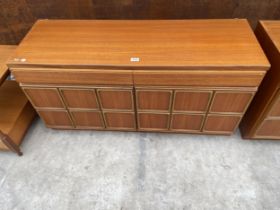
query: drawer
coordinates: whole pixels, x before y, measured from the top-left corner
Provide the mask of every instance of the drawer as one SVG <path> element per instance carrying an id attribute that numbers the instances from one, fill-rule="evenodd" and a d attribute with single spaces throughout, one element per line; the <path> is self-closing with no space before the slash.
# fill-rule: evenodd
<path id="1" fill-rule="evenodd" d="M 95 89 L 83 89 L 65 88 L 61 88 L 60 90 L 66 106 L 71 109 L 76 109 L 74 108 L 81 109 L 99 109 L 97 98 L 95 91 Z"/>
<path id="2" fill-rule="evenodd" d="M 256 137 L 271 138 L 275 138 L 279 139 L 280 135 L 280 118 L 276 119 L 267 119 L 262 122 L 261 126 L 257 129 L 256 133 Z"/>
<path id="3" fill-rule="evenodd" d="M 254 71 L 218 71 L 213 71 L 191 70 L 180 71 L 170 70 L 135 70 L 133 73 L 134 80 L 134 84 L 139 86 L 144 85 L 149 85 L 156 86 L 154 85 L 163 86 L 169 85 L 176 86 L 211 86 L 222 87 L 226 86 L 230 87 L 232 86 L 237 87 L 241 86 L 246 87 L 257 87 L 261 82 L 266 72 Z"/>
<path id="4" fill-rule="evenodd" d="M 44 68 L 36 69 L 29 69 L 13 68 L 12 72 L 18 82 L 22 83 L 37 84 L 55 84 L 84 85 L 82 84 L 89 85 L 133 85 L 132 70 L 105 70 L 83 69 L 53 69 L 49 68 L 43 69 Z"/>

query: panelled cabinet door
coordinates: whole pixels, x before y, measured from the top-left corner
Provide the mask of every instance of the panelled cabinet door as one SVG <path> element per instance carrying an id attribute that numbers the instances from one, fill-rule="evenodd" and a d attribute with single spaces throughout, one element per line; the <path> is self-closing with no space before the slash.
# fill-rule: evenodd
<path id="1" fill-rule="evenodd" d="M 168 130 L 169 118 L 169 114 L 161 113 L 138 113 L 138 125 L 140 130 Z"/>
<path id="2" fill-rule="evenodd" d="M 253 97 L 254 93 L 252 92 L 241 92 L 225 91 L 217 91 L 214 96 L 212 104 L 210 110 L 211 113 L 236 113 L 243 114 L 246 110 Z"/>
<path id="3" fill-rule="evenodd" d="M 133 106 L 133 95 L 132 88 L 130 89 L 117 89 L 119 88 L 113 89 L 107 89 L 103 88 L 105 89 L 99 89 L 97 90 L 99 97 L 101 108 L 103 110 L 127 110 L 131 111 L 134 109 Z"/>
<path id="4" fill-rule="evenodd" d="M 44 120 L 45 124 L 51 127 L 59 127 L 63 128 L 63 127 L 67 128 L 71 128 L 73 127 L 72 122 L 69 115 L 67 111 L 57 111 L 49 110 L 46 110 L 42 111 L 38 111 L 39 114 L 42 119 Z"/>
<path id="5" fill-rule="evenodd" d="M 219 133 L 224 134 L 231 134 L 237 127 L 240 121 L 241 117 L 242 116 L 218 115 L 208 115 L 206 119 L 206 120 L 203 131 L 216 133 L 219 134 Z"/>
<path id="6" fill-rule="evenodd" d="M 197 131 L 197 132 L 201 130 L 202 125 L 204 117 L 204 115 L 194 114 L 177 114 L 173 113 L 172 117 L 171 126 L 171 130 L 182 131 Z"/>
<path id="7" fill-rule="evenodd" d="M 102 120 L 102 115 L 100 112 L 96 111 L 72 111 L 71 113 L 74 123 L 77 128 L 104 128 L 103 119 Z"/>
<path id="8" fill-rule="evenodd" d="M 59 93 L 57 89 L 55 88 L 33 88 L 23 87 L 23 89 L 27 96 L 31 101 L 34 106 L 38 108 L 64 108 L 64 105 Z"/>
<path id="9" fill-rule="evenodd" d="M 106 128 L 111 129 L 115 129 L 120 130 L 124 129 L 125 130 L 135 130 L 136 128 L 135 116 L 134 113 L 132 113 L 126 112 L 128 113 L 122 112 L 105 112 L 104 115 L 105 120 Z"/>
<path id="10" fill-rule="evenodd" d="M 164 111 L 169 112 L 171 104 L 172 98 L 172 91 L 170 90 L 144 90 L 138 89 L 140 90 L 136 90 L 137 104 L 137 109 L 141 111 L 149 111 L 153 110 L 158 111 Z"/>
<path id="11" fill-rule="evenodd" d="M 68 108 L 72 108 L 91 109 L 99 109 L 99 108 L 95 91 L 94 89 L 60 89 L 62 95 L 64 99 L 65 103 Z"/>
<path id="12" fill-rule="evenodd" d="M 177 91 L 179 90 L 175 91 L 175 95 L 173 109 L 174 112 L 206 112 L 210 101 L 212 92 L 210 91 L 199 91 L 183 90 Z"/>

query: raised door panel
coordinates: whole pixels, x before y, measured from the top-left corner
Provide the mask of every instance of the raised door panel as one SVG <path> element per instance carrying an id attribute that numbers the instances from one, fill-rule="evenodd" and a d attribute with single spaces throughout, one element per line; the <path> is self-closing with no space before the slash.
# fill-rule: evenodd
<path id="1" fill-rule="evenodd" d="M 47 110 L 43 111 L 38 111 L 39 114 L 42 119 L 44 120 L 45 124 L 49 126 L 50 127 L 59 127 L 72 128 L 72 122 L 69 115 L 67 111 L 54 111 Z"/>
<path id="2" fill-rule="evenodd" d="M 172 91 L 166 90 L 138 90 L 136 91 L 137 97 L 137 106 L 138 110 L 149 110 L 168 111 L 169 113 L 170 109 L 172 96 Z"/>
<path id="3" fill-rule="evenodd" d="M 94 89 L 61 89 L 61 92 L 64 99 L 65 103 L 68 108 L 72 108 L 91 109 L 99 109 L 99 108 L 96 95 Z"/>
<path id="4" fill-rule="evenodd" d="M 208 115 L 204 126 L 203 131 L 217 133 L 226 133 L 230 134 L 235 131 L 240 121 L 241 117 L 239 116 L 233 116 L 227 115 L 229 116 L 223 115 Z"/>
<path id="5" fill-rule="evenodd" d="M 100 112 L 88 111 L 73 111 L 71 112 L 74 123 L 78 129 L 80 127 L 97 128 L 104 128 L 104 126 L 103 122 L 102 115 Z"/>
<path id="6" fill-rule="evenodd" d="M 172 118 L 171 129 L 173 130 L 192 131 L 200 131 L 200 129 L 201 129 L 204 117 L 204 115 L 200 115 L 182 114 L 173 114 Z"/>
<path id="7" fill-rule="evenodd" d="M 280 119 L 269 119 L 264 121 L 257 131 L 256 134 L 257 137 L 275 138 L 279 139 L 280 137 Z"/>
<path id="8" fill-rule="evenodd" d="M 280 91 L 278 91 L 278 92 L 274 99 L 274 102 L 269 113 L 269 117 L 280 117 Z"/>
<path id="9" fill-rule="evenodd" d="M 150 113 L 139 113 L 138 116 L 138 125 L 140 130 L 168 130 L 169 125 L 169 114 L 162 114 L 156 113 L 158 114 Z"/>
<path id="10" fill-rule="evenodd" d="M 24 91 L 28 97 L 31 101 L 33 105 L 34 106 L 40 108 L 64 108 L 64 105 L 57 89 L 55 88 L 29 88 L 23 87 Z"/>
<path id="11" fill-rule="evenodd" d="M 133 110 L 133 96 L 132 89 L 98 89 L 98 93 L 101 106 L 102 109 L 109 110 Z"/>
<path id="12" fill-rule="evenodd" d="M 105 119 L 106 128 L 110 129 L 125 130 L 132 130 L 136 129 L 135 117 L 134 113 L 129 113 L 115 112 L 117 113 L 111 112 L 107 112 L 103 114 Z"/>
<path id="13" fill-rule="evenodd" d="M 175 94 L 174 105 L 173 110 L 174 112 L 178 111 L 195 112 L 206 112 L 211 98 L 211 93 L 213 92 L 207 91 L 176 91 Z"/>
<path id="14" fill-rule="evenodd" d="M 253 92 L 239 92 L 221 91 L 217 91 L 214 96 L 212 104 L 210 110 L 211 113 L 239 113 L 241 114 L 245 112 L 254 94 Z"/>

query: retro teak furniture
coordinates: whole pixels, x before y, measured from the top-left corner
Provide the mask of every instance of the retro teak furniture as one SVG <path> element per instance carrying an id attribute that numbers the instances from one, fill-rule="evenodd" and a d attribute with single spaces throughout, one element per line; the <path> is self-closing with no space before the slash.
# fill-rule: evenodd
<path id="1" fill-rule="evenodd" d="M 47 126 L 53 128 L 76 129 L 87 129 L 178 132 L 220 134 L 231 134 L 238 125 L 264 76 L 269 68 L 269 64 L 250 27 L 246 20 L 111 20 L 104 21 L 95 20 L 41 20 L 36 23 L 21 43 L 13 57 L 9 60 L 8 64 L 17 80 Z"/>
<path id="2" fill-rule="evenodd" d="M 16 152 L 19 156 L 23 154 L 20 150 L 20 144 L 36 113 L 19 86 L 15 81 L 6 80 L 9 74 L 8 68 L 5 63 L 8 58 L 11 54 L 15 50 L 16 46 L 4 45 L 0 45 L 0 150 L 8 150 Z"/>
<path id="3" fill-rule="evenodd" d="M 269 71 L 260 87 L 259 91 L 245 116 L 240 127 L 242 132 L 243 137 L 249 139 L 280 139 L 280 21 L 260 21 L 256 29 L 256 35 L 264 50 L 271 64 L 271 70 Z"/>

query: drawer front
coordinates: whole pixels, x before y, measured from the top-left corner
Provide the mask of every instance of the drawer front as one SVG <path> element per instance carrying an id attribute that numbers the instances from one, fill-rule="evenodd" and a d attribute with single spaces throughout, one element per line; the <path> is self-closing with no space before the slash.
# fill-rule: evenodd
<path id="1" fill-rule="evenodd" d="M 37 84 L 58 84 L 81 85 L 132 85 L 133 83 L 132 70 L 110 70 L 78 69 L 27 69 L 13 68 L 12 72 L 18 82 L 22 83 Z"/>
<path id="2" fill-rule="evenodd" d="M 137 86 L 148 85 L 157 86 L 170 86 L 168 85 L 177 86 L 204 86 L 227 87 L 257 87 L 261 82 L 266 72 L 254 71 L 201 71 L 197 70 L 179 71 L 169 70 L 171 71 L 163 70 L 154 71 L 142 70 L 133 71 L 134 83 Z"/>
<path id="3" fill-rule="evenodd" d="M 57 88 L 32 88 L 24 87 L 23 89 L 29 100 L 30 100 L 34 107 L 39 108 L 64 108 L 64 105 L 58 90 Z"/>
<path id="4" fill-rule="evenodd" d="M 99 109 L 99 107 L 97 97 L 95 91 L 95 89 L 84 89 L 64 88 L 60 88 L 60 91 L 63 98 L 66 106 L 71 109 Z"/>
<path id="5" fill-rule="evenodd" d="M 262 122 L 261 126 L 257 129 L 256 134 L 257 137 L 269 138 L 273 138 L 278 139 L 280 138 L 280 118 L 276 119 L 267 119 Z"/>

